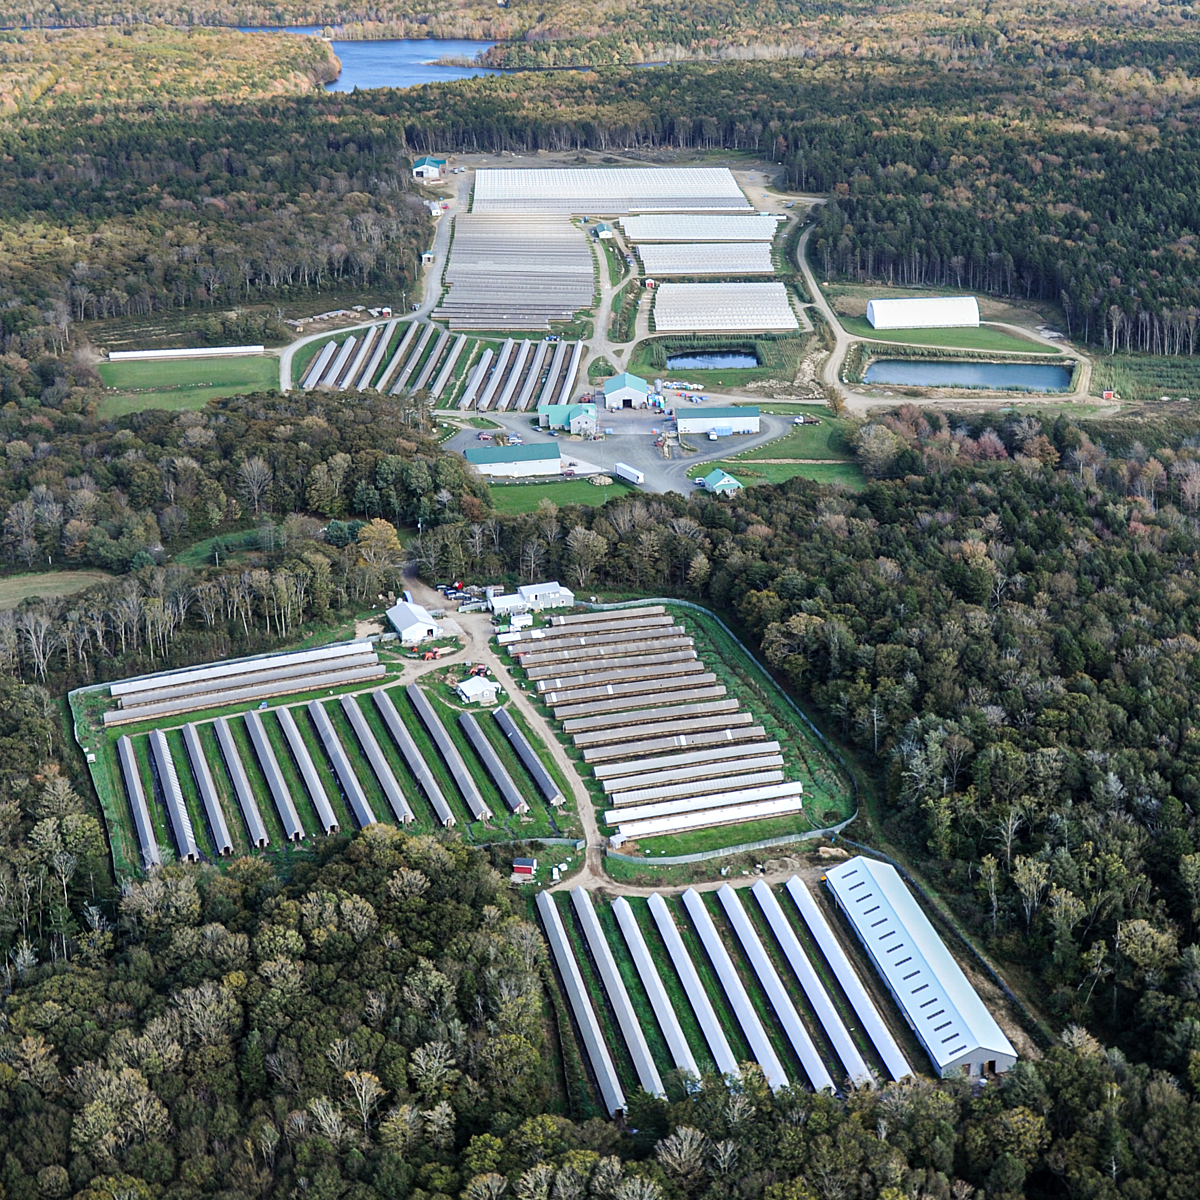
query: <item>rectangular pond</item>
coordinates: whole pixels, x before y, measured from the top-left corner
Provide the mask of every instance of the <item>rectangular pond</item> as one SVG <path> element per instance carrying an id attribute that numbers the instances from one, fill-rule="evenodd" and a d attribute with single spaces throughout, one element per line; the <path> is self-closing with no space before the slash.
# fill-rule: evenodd
<path id="1" fill-rule="evenodd" d="M 1059 392 L 1069 389 L 1074 364 L 1060 365 L 955 361 L 880 359 L 871 363 L 863 379 L 864 383 L 906 386 L 970 388 L 997 391 Z"/>
<path id="2" fill-rule="evenodd" d="M 757 357 L 754 353 L 740 351 L 701 351 L 667 356 L 667 368 L 672 371 L 683 370 L 754 368 L 759 365 Z"/>

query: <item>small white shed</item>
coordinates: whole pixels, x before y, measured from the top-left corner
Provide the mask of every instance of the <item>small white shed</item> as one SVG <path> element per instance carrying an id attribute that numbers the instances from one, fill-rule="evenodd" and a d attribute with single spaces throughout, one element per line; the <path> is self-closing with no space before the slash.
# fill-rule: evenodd
<path id="1" fill-rule="evenodd" d="M 497 698 L 498 686 L 496 681 L 485 676 L 468 676 L 456 685 L 456 692 L 465 703 L 471 703 L 494 704 Z"/>
<path id="2" fill-rule="evenodd" d="M 529 610 L 536 611 L 552 608 L 572 607 L 575 603 L 575 594 L 569 589 L 555 581 L 537 584 L 519 586 L 518 592 Z"/>

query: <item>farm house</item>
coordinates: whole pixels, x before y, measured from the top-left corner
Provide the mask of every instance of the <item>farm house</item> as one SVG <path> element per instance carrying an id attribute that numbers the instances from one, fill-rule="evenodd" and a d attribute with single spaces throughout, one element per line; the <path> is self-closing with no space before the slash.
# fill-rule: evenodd
<path id="1" fill-rule="evenodd" d="M 603 386 L 605 409 L 610 412 L 626 407 L 637 408 L 648 408 L 651 386 L 643 379 L 627 372 L 606 380 Z"/>
<path id="2" fill-rule="evenodd" d="M 414 645 L 428 639 L 440 637 L 443 632 L 427 609 L 422 606 L 402 601 L 387 610 L 387 616 L 400 637 L 402 644 Z"/>
<path id="3" fill-rule="evenodd" d="M 744 486 L 731 475 L 718 467 L 700 480 L 705 489 L 711 492 L 719 494 L 731 494 L 741 490 Z"/>
<path id="4" fill-rule="evenodd" d="M 980 313 L 975 296 L 961 297 L 926 297 L 869 300 L 867 308 L 867 319 L 874 329 L 936 328 L 955 327 L 979 327 Z"/>
<path id="5" fill-rule="evenodd" d="M 518 593 L 524 601 L 528 610 L 537 612 L 546 609 L 573 607 L 575 603 L 575 595 L 571 590 L 555 581 L 528 585 L 523 585 L 518 588 Z"/>
<path id="6" fill-rule="evenodd" d="M 677 429 L 680 434 L 704 434 L 715 433 L 719 436 L 760 432 L 760 417 L 759 408 L 755 406 L 739 407 L 717 407 L 702 409 L 689 413 L 677 410 Z"/>
<path id="7" fill-rule="evenodd" d="M 525 478 L 560 474 L 561 460 L 558 448 L 553 445 L 511 445 L 500 447 L 472 448 L 465 450 L 465 458 L 483 475 L 498 478 Z"/>
<path id="8" fill-rule="evenodd" d="M 573 435 L 589 436 L 595 434 L 597 425 L 597 409 L 595 404 L 585 403 L 581 404 L 544 404 L 538 406 L 539 427 L 567 431 Z"/>
<path id="9" fill-rule="evenodd" d="M 456 691 L 460 699 L 466 703 L 473 703 L 492 704 L 497 700 L 498 685 L 496 681 L 481 675 L 474 675 L 466 678 L 456 685 Z"/>
<path id="10" fill-rule="evenodd" d="M 889 864 L 858 856 L 827 871 L 825 882 L 942 1078 L 963 1072 L 969 1077 L 1006 1071 L 1016 1063 L 1017 1053 L 911 894 L 898 872 Z"/>

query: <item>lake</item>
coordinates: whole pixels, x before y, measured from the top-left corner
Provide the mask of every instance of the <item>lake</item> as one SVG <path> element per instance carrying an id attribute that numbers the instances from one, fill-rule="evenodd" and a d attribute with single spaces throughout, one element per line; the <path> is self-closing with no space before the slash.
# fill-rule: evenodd
<path id="1" fill-rule="evenodd" d="M 975 388 L 999 391 L 1019 390 L 1041 392 L 1066 391 L 1069 387 L 1074 367 L 1019 363 L 997 363 L 958 361 L 894 360 L 882 359 L 871 363 L 864 377 L 864 383 L 906 386 Z"/>
<path id="2" fill-rule="evenodd" d="M 753 353 L 737 352 L 711 351 L 667 356 L 667 366 L 668 370 L 684 370 L 753 368 L 759 366 L 757 357 Z"/>
<path id="3" fill-rule="evenodd" d="M 444 57 L 472 59 L 495 43 L 466 40 L 410 39 L 348 41 L 334 39 L 331 47 L 343 65 L 339 79 L 325 86 L 327 91 L 350 92 L 357 88 L 405 87 L 503 73 L 491 68 L 440 65 L 435 61 Z M 242 32 L 285 32 L 311 36 L 320 33 L 320 27 L 267 27 L 243 28 Z"/>

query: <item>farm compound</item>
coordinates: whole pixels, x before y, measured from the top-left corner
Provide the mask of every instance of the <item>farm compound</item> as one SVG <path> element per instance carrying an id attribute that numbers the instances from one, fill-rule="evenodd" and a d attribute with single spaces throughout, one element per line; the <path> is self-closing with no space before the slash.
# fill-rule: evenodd
<path id="1" fill-rule="evenodd" d="M 358 658 L 365 643 L 349 643 L 294 655 L 276 655 L 112 684 L 117 700 L 132 705 L 111 710 L 136 727 L 110 735 L 120 790 L 104 807 L 116 856 L 118 843 L 137 848 L 122 856 L 132 866 L 148 869 L 170 860 L 214 861 L 250 851 L 300 847 L 312 839 L 381 822 L 447 827 L 478 821 L 499 822 L 520 838 L 529 824 L 557 833 L 554 815 L 564 803 L 563 791 L 543 760 L 544 753 L 506 711 L 471 718 L 420 686 L 390 693 L 383 688 L 326 699 L 326 684 L 346 657 Z M 276 684 L 288 692 L 321 692 L 321 698 L 270 708 L 258 705 L 259 685 L 239 682 L 263 672 L 279 672 L 278 660 L 300 659 L 302 668 L 324 674 L 288 676 Z M 186 698 L 186 707 L 164 711 L 164 704 L 141 702 L 181 688 L 180 677 L 214 678 L 220 690 Z M 227 711 L 199 713 L 189 722 L 185 715 L 200 707 Z"/>
<path id="2" fill-rule="evenodd" d="M 698 658 L 693 641 L 662 605 L 551 617 L 550 625 L 504 634 L 508 651 L 526 671 L 531 684 L 590 765 L 612 807 L 603 815 L 615 846 L 628 840 L 802 813 L 803 783 L 787 779 L 780 742 L 772 740 Z"/>
<path id="3" fill-rule="evenodd" d="M 617 898 L 607 905 L 580 886 L 569 893 L 540 892 L 536 905 L 598 1095 L 610 1116 L 622 1111 L 631 1089 L 663 1096 L 663 1075 L 675 1068 L 697 1077 L 714 1071 L 737 1077 L 755 1063 L 773 1090 L 795 1087 L 835 1093 L 913 1074 L 891 1030 L 901 1014 L 880 1011 L 868 995 L 814 896 L 797 876 L 778 892 L 761 880 L 747 890 L 724 885 L 716 892 Z"/>

